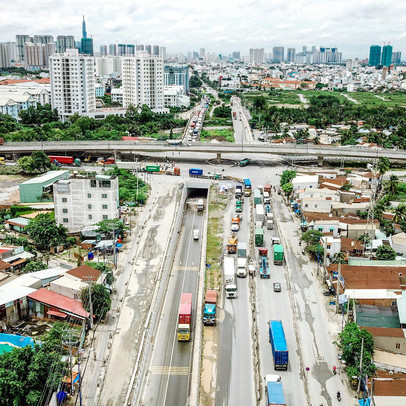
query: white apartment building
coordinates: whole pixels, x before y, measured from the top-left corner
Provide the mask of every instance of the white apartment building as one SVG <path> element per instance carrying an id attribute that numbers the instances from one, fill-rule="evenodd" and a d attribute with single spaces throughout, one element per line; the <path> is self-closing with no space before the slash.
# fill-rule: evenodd
<path id="1" fill-rule="evenodd" d="M 7 42 L 5 43 L 0 43 L 0 68 L 7 68 L 12 67 L 17 58 L 17 54 L 16 43 L 14 42 Z"/>
<path id="2" fill-rule="evenodd" d="M 118 178 L 104 175 L 88 176 L 80 176 L 78 175 L 66 180 L 60 180 L 55 183 L 53 187 L 55 214 L 56 222 L 72 231 L 76 231 L 86 226 L 93 225 L 105 219 L 114 219 L 119 217 L 119 197 Z"/>
<path id="3" fill-rule="evenodd" d="M 121 75 L 122 67 L 122 56 L 104 56 L 95 58 L 96 76 L 106 77 L 114 74 Z"/>
<path id="4" fill-rule="evenodd" d="M 122 77 L 123 99 L 123 107 L 126 108 L 131 105 L 140 107 L 145 104 L 149 106 L 154 112 L 161 113 L 165 113 L 169 111 L 164 105 L 164 69 L 163 58 L 157 55 L 149 55 L 148 53 L 140 51 L 136 55 L 126 56 L 122 57 Z"/>
<path id="5" fill-rule="evenodd" d="M 190 103 L 190 97 L 186 96 L 184 92 L 183 86 L 179 86 L 173 85 L 175 86 L 165 86 L 164 89 L 164 102 L 166 107 L 189 107 Z"/>
<path id="6" fill-rule="evenodd" d="M 55 54 L 50 57 L 51 104 L 53 108 L 57 109 L 63 122 L 69 117 L 75 113 L 82 114 L 89 112 L 94 112 L 96 108 L 95 87 L 94 58 L 86 55 L 80 55 L 76 49 L 70 49 L 62 54 Z"/>

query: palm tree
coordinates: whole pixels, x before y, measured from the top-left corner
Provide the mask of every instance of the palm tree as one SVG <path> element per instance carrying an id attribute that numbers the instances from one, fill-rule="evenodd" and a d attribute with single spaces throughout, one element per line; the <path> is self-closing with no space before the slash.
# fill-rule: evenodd
<path id="1" fill-rule="evenodd" d="M 395 197 L 398 193 L 400 183 L 399 178 L 395 175 L 391 175 L 390 178 L 385 187 L 385 191 L 391 198 Z"/>
<path id="2" fill-rule="evenodd" d="M 377 170 L 379 175 L 378 182 L 378 192 L 381 188 L 382 179 L 384 175 L 390 168 L 390 163 L 389 159 L 385 157 L 381 157 L 377 165 Z"/>
<path id="3" fill-rule="evenodd" d="M 398 224 L 402 223 L 402 221 L 406 220 L 406 205 L 405 203 L 401 203 L 403 204 L 398 205 L 395 210 L 395 215 L 393 219 L 393 222 Z"/>

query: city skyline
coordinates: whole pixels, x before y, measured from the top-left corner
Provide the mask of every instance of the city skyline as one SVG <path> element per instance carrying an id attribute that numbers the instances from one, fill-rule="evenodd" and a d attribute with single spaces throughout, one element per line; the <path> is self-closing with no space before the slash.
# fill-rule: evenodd
<path id="1" fill-rule="evenodd" d="M 265 48 L 265 52 L 272 52 L 273 47 L 283 46 L 286 48 L 316 45 L 317 46 L 338 47 L 343 53 L 345 59 L 357 57 L 363 59 L 368 57 L 370 44 L 382 45 L 389 40 L 395 50 L 404 51 L 404 41 L 406 33 L 398 16 L 406 11 L 406 4 L 391 4 L 390 8 L 372 0 L 367 0 L 355 6 L 348 1 L 340 2 L 340 7 L 332 15 L 331 10 L 338 1 L 327 1 L 321 5 L 315 0 L 307 2 L 295 1 L 281 8 L 263 0 L 255 3 L 255 8 L 249 1 L 234 2 L 234 9 L 210 0 L 206 5 L 197 5 L 181 2 L 169 7 L 160 0 L 152 4 L 136 6 L 126 1 L 110 2 L 103 0 L 84 5 L 76 0 L 61 4 L 50 1 L 40 4 L 36 2 L 22 7 L 22 0 L 17 0 L 3 10 L 0 20 L 0 42 L 15 41 L 15 35 L 47 34 L 56 37 L 60 35 L 74 35 L 78 41 L 81 37 L 82 14 L 86 16 L 87 36 L 94 39 L 94 49 L 98 50 L 100 45 L 107 45 L 111 43 L 152 43 L 167 46 L 167 53 L 185 53 L 203 48 L 207 51 L 227 55 L 235 51 L 241 51 L 241 56 L 248 55 L 250 48 Z"/>

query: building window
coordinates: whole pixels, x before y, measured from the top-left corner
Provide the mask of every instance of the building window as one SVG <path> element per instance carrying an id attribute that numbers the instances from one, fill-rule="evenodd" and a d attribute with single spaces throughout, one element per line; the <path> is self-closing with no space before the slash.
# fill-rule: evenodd
<path id="1" fill-rule="evenodd" d="M 69 221 L 69 219 L 67 218 L 63 218 L 63 223 L 68 223 Z"/>
<path id="2" fill-rule="evenodd" d="M 108 205 L 104 204 L 102 205 L 102 209 L 108 209 Z"/>
<path id="3" fill-rule="evenodd" d="M 67 210 L 66 208 L 62 210 L 63 214 L 67 214 L 68 212 L 68 208 Z"/>
<path id="4" fill-rule="evenodd" d="M 90 186 L 94 188 L 95 187 L 97 187 L 97 184 L 95 179 L 91 179 L 90 184 Z"/>
<path id="5" fill-rule="evenodd" d="M 91 193 L 88 193 L 87 197 L 90 198 L 92 197 Z"/>
<path id="6" fill-rule="evenodd" d="M 88 209 L 92 209 L 92 205 L 90 204 L 88 204 Z"/>
<path id="7" fill-rule="evenodd" d="M 400 350 L 400 343 L 396 343 L 396 349 L 399 350 Z"/>
<path id="8" fill-rule="evenodd" d="M 108 215 L 103 215 L 102 218 L 103 216 L 103 220 L 107 220 L 108 219 Z"/>
<path id="9" fill-rule="evenodd" d="M 88 216 L 89 221 L 90 220 L 92 219 L 92 215 L 90 213 Z"/>
<path id="10" fill-rule="evenodd" d="M 102 194 L 102 198 L 107 199 L 107 194 Z"/>
<path id="11" fill-rule="evenodd" d="M 62 198 L 62 203 L 67 203 L 67 198 Z"/>

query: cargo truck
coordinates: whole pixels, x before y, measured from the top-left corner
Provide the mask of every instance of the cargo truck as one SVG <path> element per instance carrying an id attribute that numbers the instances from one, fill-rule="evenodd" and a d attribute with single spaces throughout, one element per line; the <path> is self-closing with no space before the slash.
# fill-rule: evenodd
<path id="1" fill-rule="evenodd" d="M 255 191 L 254 189 L 254 208 L 257 204 L 258 205 L 262 204 L 262 197 L 260 192 L 257 188 Z"/>
<path id="2" fill-rule="evenodd" d="M 192 293 L 182 293 L 181 298 L 179 310 L 178 327 L 177 331 L 177 335 L 178 341 L 190 341 L 191 329 L 192 307 Z"/>
<path id="3" fill-rule="evenodd" d="M 66 164 L 70 165 L 81 166 L 81 160 L 78 158 L 74 159 L 73 157 L 69 156 L 48 156 L 52 163 L 56 164 L 59 166 L 62 164 Z"/>
<path id="4" fill-rule="evenodd" d="M 273 220 L 267 220 L 266 225 L 267 225 L 267 229 L 269 230 L 273 230 L 274 228 L 274 224 Z"/>
<path id="5" fill-rule="evenodd" d="M 256 228 L 255 231 L 255 245 L 258 246 L 262 246 L 264 241 L 264 232 L 263 228 Z"/>
<path id="6" fill-rule="evenodd" d="M 237 296 L 237 288 L 235 278 L 235 271 L 234 258 L 230 257 L 225 257 L 224 260 L 224 278 L 226 297 L 229 298 L 236 298 Z"/>
<path id="7" fill-rule="evenodd" d="M 265 192 L 264 190 L 264 204 L 270 204 L 270 196 L 269 192 Z"/>
<path id="8" fill-rule="evenodd" d="M 247 275 L 247 260 L 248 259 L 239 257 L 237 260 L 237 276 L 245 278 Z"/>
<path id="9" fill-rule="evenodd" d="M 264 188 L 264 192 L 266 192 L 270 194 L 271 194 L 271 185 L 269 184 L 265 184 Z"/>
<path id="10" fill-rule="evenodd" d="M 238 184 L 237 184 L 235 188 L 235 197 L 238 198 L 242 197 L 243 193 L 243 189 L 242 185 Z"/>
<path id="11" fill-rule="evenodd" d="M 233 235 L 228 239 L 227 250 L 228 254 L 235 254 L 237 249 L 237 243 L 238 239 Z"/>
<path id="12" fill-rule="evenodd" d="M 282 321 L 278 320 L 272 320 L 268 322 L 269 326 L 269 341 L 271 344 L 274 362 L 274 370 L 287 370 L 288 366 L 288 351 Z"/>
<path id="13" fill-rule="evenodd" d="M 203 176 L 203 169 L 195 168 L 190 168 L 189 171 L 189 176 L 194 177 L 199 177 Z"/>
<path id="14" fill-rule="evenodd" d="M 239 166 L 242 167 L 244 167 L 248 165 L 251 161 L 249 158 L 246 158 L 244 159 L 239 162 Z"/>
<path id="15" fill-rule="evenodd" d="M 242 258 L 246 258 L 247 254 L 247 244 L 244 242 L 238 242 L 237 250 L 238 256 L 238 257 Z"/>
<path id="16" fill-rule="evenodd" d="M 265 218 L 264 211 L 264 206 L 262 204 L 258 204 L 255 209 L 256 213 L 255 221 L 260 222 L 263 224 Z"/>
<path id="17" fill-rule="evenodd" d="M 261 257 L 260 268 L 260 278 L 265 279 L 270 279 L 270 272 L 268 262 L 266 257 Z"/>
<path id="18" fill-rule="evenodd" d="M 279 244 L 274 244 L 273 247 L 273 253 L 274 261 L 274 265 L 283 265 L 284 261 L 284 253 L 283 246 Z"/>
<path id="19" fill-rule="evenodd" d="M 204 203 L 203 199 L 199 199 L 197 203 L 197 210 L 199 211 L 203 211 L 204 209 Z"/>
<path id="20" fill-rule="evenodd" d="M 267 375 L 265 379 L 265 391 L 267 406 L 286 406 L 285 398 L 284 396 L 282 383 L 279 376 L 273 375 Z"/>
<path id="21" fill-rule="evenodd" d="M 206 293 L 205 297 L 205 301 L 203 317 L 203 321 L 204 325 L 215 325 L 216 323 L 216 311 L 217 295 L 217 291 L 215 290 L 207 290 Z"/>

